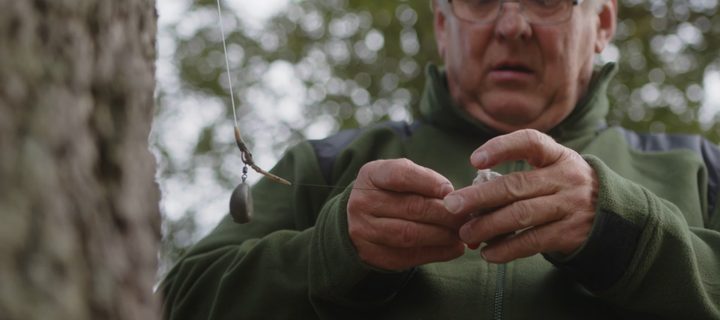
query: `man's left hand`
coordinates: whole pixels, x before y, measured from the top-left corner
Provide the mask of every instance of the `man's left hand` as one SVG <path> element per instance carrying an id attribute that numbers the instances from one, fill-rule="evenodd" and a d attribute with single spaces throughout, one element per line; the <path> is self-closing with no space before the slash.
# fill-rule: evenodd
<path id="1" fill-rule="evenodd" d="M 486 242 L 487 246 L 482 249 L 481 254 L 486 261 L 497 263 L 503 263 L 540 253 L 558 252 L 570 255 L 583 244 L 589 235 L 594 220 L 598 186 L 598 179 L 592 167 L 576 152 L 557 143 L 550 137 L 538 131 L 525 129 L 491 139 L 472 154 L 471 164 L 478 169 L 489 168 L 504 161 L 525 160 L 536 170 L 512 173 L 487 182 L 471 186 L 449 193 L 444 199 L 445 206 L 451 212 L 470 216 L 474 212 L 493 210 L 472 218 L 459 229 L 460 239 L 471 246 Z"/>

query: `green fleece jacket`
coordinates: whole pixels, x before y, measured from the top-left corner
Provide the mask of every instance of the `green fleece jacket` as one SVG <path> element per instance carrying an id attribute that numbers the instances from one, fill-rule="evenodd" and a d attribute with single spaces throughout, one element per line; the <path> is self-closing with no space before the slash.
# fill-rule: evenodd
<path id="1" fill-rule="evenodd" d="M 549 133 L 558 142 L 579 152 L 596 171 L 600 183 L 596 216 L 591 234 L 585 244 L 571 256 L 536 255 L 504 264 L 490 264 L 481 259 L 478 251 L 467 249 L 464 255 L 450 262 L 431 263 L 398 273 L 374 269 L 361 262 L 348 236 L 346 209 L 351 186 L 361 165 L 373 160 L 404 157 L 440 173 L 459 188 L 470 185 L 476 170 L 468 163 L 471 152 L 497 133 L 476 121 L 450 100 L 444 74 L 433 67 L 428 68 L 428 83 L 421 103 L 422 119 L 412 124 L 386 122 L 370 128 L 342 132 L 324 140 L 304 142 L 289 150 L 272 171 L 296 183 L 292 188 L 263 179 L 253 187 L 255 215 L 251 224 L 234 224 L 228 216 L 180 260 L 161 284 L 166 319 L 626 319 L 720 319 L 720 207 L 717 203 L 720 155 L 717 147 L 698 137 L 675 135 L 644 135 L 604 125 L 609 103 L 604 92 L 616 67 L 609 65 L 596 72 L 586 96 L 566 119 Z M 531 168 L 525 161 L 499 164 L 494 170 L 504 174 Z M 342 186 L 337 188 L 314 187 L 307 184 Z"/>

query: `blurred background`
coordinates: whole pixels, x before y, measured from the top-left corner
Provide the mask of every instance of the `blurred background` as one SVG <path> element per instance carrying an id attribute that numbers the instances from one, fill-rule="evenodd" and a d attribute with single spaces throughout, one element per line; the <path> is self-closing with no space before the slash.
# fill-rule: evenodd
<path id="1" fill-rule="evenodd" d="M 434 41 L 429 0 L 402 1 L 318 0 L 230 0 L 221 2 L 232 78 L 240 128 L 259 166 L 269 170 L 288 147 L 304 139 L 319 139 L 339 130 L 364 126 L 379 120 L 413 120 L 424 81 L 424 67 L 431 62 L 439 62 Z M 162 190 L 163 234 L 160 275 L 191 245 L 210 230 L 226 214 L 230 193 L 241 180 L 242 162 L 234 142 L 232 115 L 216 0 L 158 0 L 159 22 L 157 76 L 157 106 L 151 142 L 159 163 L 158 180 Z M 716 143 L 720 142 L 720 20 L 718 0 L 619 0 L 619 22 L 614 44 L 603 52 L 597 62 L 617 61 L 621 69 L 609 89 L 610 102 L 623 101 L 609 115 L 608 122 L 647 132 L 682 132 L 703 134 Z M 255 182 L 259 176 L 251 171 L 249 181 Z"/>

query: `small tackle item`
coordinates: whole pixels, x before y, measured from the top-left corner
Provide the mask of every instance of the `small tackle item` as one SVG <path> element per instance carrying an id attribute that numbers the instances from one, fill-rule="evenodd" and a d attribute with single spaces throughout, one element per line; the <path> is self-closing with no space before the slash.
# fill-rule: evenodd
<path id="1" fill-rule="evenodd" d="M 250 222 L 253 214 L 253 204 L 250 186 L 246 181 L 248 170 L 248 166 L 257 172 L 275 182 L 287 185 L 292 184 L 288 181 L 261 169 L 254 163 L 252 155 L 242 139 L 238 128 L 236 126 L 235 131 L 235 137 L 236 143 L 241 153 L 241 159 L 244 164 L 243 169 L 242 182 L 233 190 L 230 200 L 230 214 L 234 222 L 241 224 Z"/>
<path id="2" fill-rule="evenodd" d="M 501 176 L 503 176 L 499 173 L 495 172 L 490 169 L 480 169 L 479 171 L 478 169 L 476 176 L 471 184 L 475 185 L 489 181 L 493 180 Z"/>
<path id="3" fill-rule="evenodd" d="M 249 184 L 245 181 L 247 177 L 247 165 L 243 167 L 243 173 L 242 182 L 233 190 L 230 200 L 230 213 L 234 222 L 241 224 L 247 223 L 251 220 L 253 213 L 253 204 L 251 192 Z"/>
<path id="4" fill-rule="evenodd" d="M 477 171 L 476 177 L 475 177 L 471 185 L 476 185 L 484 183 L 495 179 L 502 176 L 501 174 L 491 170 L 492 169 L 481 169 Z M 499 208 L 488 208 L 486 209 L 481 209 L 480 211 L 472 213 L 470 216 L 473 218 L 481 215 L 485 213 L 491 212 Z"/>

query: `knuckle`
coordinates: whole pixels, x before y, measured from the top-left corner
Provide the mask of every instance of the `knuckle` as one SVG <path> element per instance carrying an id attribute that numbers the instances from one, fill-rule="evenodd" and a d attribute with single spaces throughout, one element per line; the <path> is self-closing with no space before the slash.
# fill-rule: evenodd
<path id="1" fill-rule="evenodd" d="M 402 165 L 402 170 L 397 170 L 401 179 L 404 181 L 412 181 L 414 177 L 418 176 L 419 172 L 418 171 L 418 167 L 410 160 L 404 158 L 400 160 Z"/>
<path id="2" fill-rule="evenodd" d="M 522 190 L 522 186 L 526 184 L 525 178 L 523 174 L 509 174 L 511 175 L 504 176 L 500 178 L 505 192 L 512 200 L 521 198 L 523 194 Z"/>
<path id="3" fill-rule="evenodd" d="M 587 179 L 580 171 L 568 166 L 569 167 L 563 167 L 562 172 L 562 174 L 570 185 L 572 186 L 576 186 L 583 185 L 587 182 Z"/>
<path id="4" fill-rule="evenodd" d="M 424 201 L 423 201 L 416 196 L 412 195 L 413 196 L 408 196 L 405 200 L 405 204 L 406 212 L 407 212 L 409 216 L 414 217 L 423 214 L 425 210 L 425 206 Z"/>
<path id="5" fill-rule="evenodd" d="M 486 198 L 483 185 L 481 183 L 477 185 L 473 185 L 469 188 L 457 192 L 457 194 L 461 196 L 465 201 L 479 203 L 484 203 Z"/>
<path id="6" fill-rule="evenodd" d="M 565 148 L 556 144 L 556 142 L 549 136 L 541 132 L 534 129 L 525 129 L 523 132 L 527 141 L 528 153 L 538 155 L 536 159 L 531 161 L 531 164 L 536 165 L 542 165 L 551 163 L 557 161 L 557 156 L 562 156 L 563 152 L 553 152 L 551 151 L 558 147 Z"/>
<path id="7" fill-rule="evenodd" d="M 414 166 L 414 162 L 406 158 L 401 158 L 396 160 L 399 165 L 405 167 L 412 167 Z"/>
<path id="8" fill-rule="evenodd" d="M 367 163 L 362 166 L 358 172 L 356 183 L 356 185 L 363 186 L 371 185 L 378 186 L 376 174 L 381 170 L 384 160 L 376 160 Z M 380 176 L 384 176 L 381 173 Z"/>
<path id="9" fill-rule="evenodd" d="M 371 161 L 367 163 L 366 163 L 361 167 L 359 171 L 359 175 L 368 175 L 368 173 L 377 170 L 381 165 L 382 167 L 382 162 L 385 160 L 374 160 L 376 161 Z"/>
<path id="10" fill-rule="evenodd" d="M 383 205 L 383 201 L 371 201 L 371 197 L 377 195 L 364 192 L 357 192 L 356 193 L 354 189 L 348 200 L 346 211 L 347 209 L 348 218 L 350 218 L 358 216 L 371 214 L 378 209 Z"/>
<path id="11" fill-rule="evenodd" d="M 385 173 L 386 179 L 389 185 L 395 187 L 400 186 L 404 184 L 408 181 L 411 181 L 413 176 L 415 175 L 414 165 L 410 160 L 403 158 L 401 159 L 387 160 L 388 168 Z"/>
<path id="12" fill-rule="evenodd" d="M 543 143 L 546 142 L 545 139 L 546 136 L 542 133 L 534 129 L 525 129 L 521 131 L 524 135 L 527 141 L 529 146 L 533 148 L 537 148 L 542 147 Z"/>
<path id="13" fill-rule="evenodd" d="M 525 201 L 514 202 L 511 206 L 511 214 L 515 222 L 522 227 L 527 227 L 532 225 L 533 221 L 532 212 L 529 204 Z"/>
<path id="14" fill-rule="evenodd" d="M 560 173 L 569 184 L 573 186 L 584 185 L 590 184 L 592 181 L 592 172 L 590 168 L 583 166 L 584 160 L 580 159 L 580 163 L 573 161 L 567 165 L 562 165 L 559 167 Z"/>
<path id="15" fill-rule="evenodd" d="M 536 229 L 530 229 L 523 232 L 523 236 L 521 238 L 522 244 L 531 251 L 537 253 L 543 251 L 543 245 L 539 236 Z"/>
<path id="16" fill-rule="evenodd" d="M 398 240 L 400 245 L 404 247 L 410 247 L 415 245 L 417 238 L 417 233 L 415 229 L 412 224 L 408 223 L 403 225 L 398 234 Z"/>
<path id="17" fill-rule="evenodd" d="M 414 176 L 416 171 L 414 163 L 410 160 L 405 158 L 400 159 L 394 159 L 376 160 L 369 162 L 362 166 L 358 173 L 358 180 L 369 180 L 370 184 L 394 187 L 393 186 L 401 185 Z"/>

